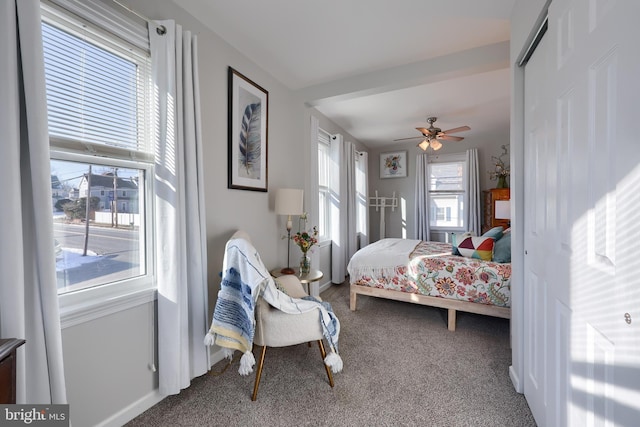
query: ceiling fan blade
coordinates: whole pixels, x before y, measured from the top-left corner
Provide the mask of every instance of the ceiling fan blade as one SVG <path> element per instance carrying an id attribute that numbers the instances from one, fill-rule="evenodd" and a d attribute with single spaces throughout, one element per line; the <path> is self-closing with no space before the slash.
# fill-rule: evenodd
<path id="1" fill-rule="evenodd" d="M 433 132 L 433 131 L 427 128 L 421 127 L 423 128 L 416 128 L 416 130 L 417 130 L 423 134 L 423 135 L 427 135 L 428 133 L 430 136 Z"/>
<path id="2" fill-rule="evenodd" d="M 397 139 L 392 140 L 395 142 L 395 141 L 399 141 L 415 139 L 424 139 L 424 136 L 419 136 L 417 137 L 413 137 Z"/>
<path id="3" fill-rule="evenodd" d="M 454 136 L 450 135 L 442 134 L 443 135 L 438 135 L 438 138 L 444 140 L 456 141 L 460 141 L 464 139 L 463 137 Z"/>
<path id="4" fill-rule="evenodd" d="M 463 131 L 467 131 L 471 129 L 469 126 L 461 126 L 459 127 L 443 131 L 441 133 L 445 134 L 450 133 L 454 133 Z"/>

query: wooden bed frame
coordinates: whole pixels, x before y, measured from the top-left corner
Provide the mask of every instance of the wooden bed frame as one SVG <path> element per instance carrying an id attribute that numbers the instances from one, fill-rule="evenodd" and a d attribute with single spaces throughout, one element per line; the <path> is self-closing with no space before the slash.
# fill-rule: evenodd
<path id="1" fill-rule="evenodd" d="M 448 309 L 448 331 L 455 331 L 456 325 L 456 311 L 460 311 L 491 316 L 496 317 L 510 319 L 510 308 L 494 306 L 489 305 L 438 297 L 428 296 L 412 293 L 405 293 L 400 291 L 376 288 L 354 284 L 350 284 L 350 311 L 356 311 L 356 299 L 358 294 L 413 303 L 422 305 Z"/>

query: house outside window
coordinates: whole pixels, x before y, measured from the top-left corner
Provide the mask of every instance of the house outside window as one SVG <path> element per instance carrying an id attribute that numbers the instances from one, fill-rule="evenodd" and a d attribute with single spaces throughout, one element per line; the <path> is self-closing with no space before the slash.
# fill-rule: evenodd
<path id="1" fill-rule="evenodd" d="M 58 177 L 62 191 L 68 198 L 53 215 L 54 236 L 62 247 L 63 256 L 56 264 L 58 290 L 62 313 L 69 307 L 109 300 L 115 295 L 131 294 L 135 290 L 152 288 L 153 257 L 151 248 L 153 155 L 151 148 L 151 85 L 150 60 L 148 52 L 61 9 L 42 4 L 42 25 L 52 174 Z"/>

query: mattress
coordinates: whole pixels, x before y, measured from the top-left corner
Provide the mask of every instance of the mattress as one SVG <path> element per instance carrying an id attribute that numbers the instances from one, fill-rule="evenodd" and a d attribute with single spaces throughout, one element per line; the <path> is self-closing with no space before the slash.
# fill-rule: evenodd
<path id="1" fill-rule="evenodd" d="M 347 267 L 351 284 L 444 298 L 502 307 L 510 307 L 511 297 L 510 292 L 511 264 L 488 261 L 451 254 L 452 247 L 449 243 L 402 239 L 382 239 L 363 248 L 354 254 Z"/>

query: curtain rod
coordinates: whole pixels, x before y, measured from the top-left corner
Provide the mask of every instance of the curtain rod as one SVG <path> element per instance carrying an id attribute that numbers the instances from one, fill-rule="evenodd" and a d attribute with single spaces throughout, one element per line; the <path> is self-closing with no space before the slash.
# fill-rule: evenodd
<path id="1" fill-rule="evenodd" d="M 357 154 L 357 155 L 361 156 L 367 152 L 362 151 L 358 151 L 355 146 L 355 143 L 352 147 L 353 153 Z"/>
<path id="2" fill-rule="evenodd" d="M 125 4 L 121 3 L 121 1 L 119 0 L 112 0 L 114 3 L 123 8 L 128 10 L 128 11 L 136 16 L 141 19 L 149 23 L 155 23 L 155 20 L 148 18 L 135 10 L 131 7 Z M 159 35 L 163 35 L 166 33 L 166 29 L 163 25 L 159 25 L 156 30 Z"/>

